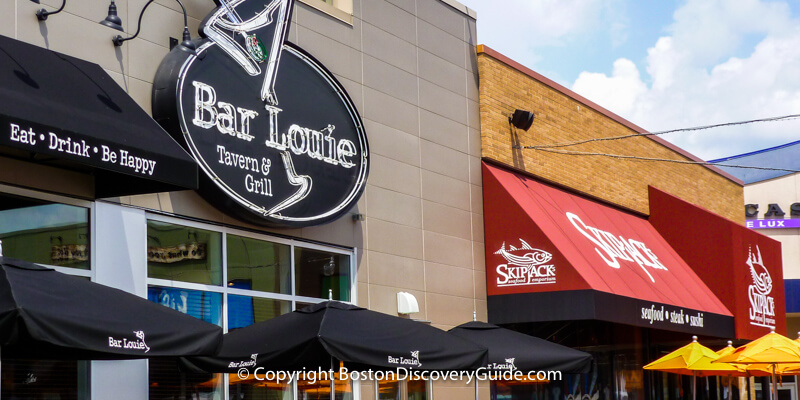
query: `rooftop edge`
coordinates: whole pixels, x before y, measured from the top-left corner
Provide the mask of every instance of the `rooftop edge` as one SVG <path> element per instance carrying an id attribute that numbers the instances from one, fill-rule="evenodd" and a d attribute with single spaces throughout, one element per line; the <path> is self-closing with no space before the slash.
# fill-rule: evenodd
<path id="1" fill-rule="evenodd" d="M 477 20 L 477 12 L 455 0 L 439 0 L 443 3 L 447 4 L 452 8 L 472 18 L 473 19 Z"/>
<path id="2" fill-rule="evenodd" d="M 620 124 L 638 133 L 648 133 L 648 131 L 591 101 L 569 89 L 519 63 L 483 44 L 479 44 L 476 49 L 478 54 L 485 54 L 537 80 L 559 92 L 602 114 Z M 692 161 L 699 162 L 707 162 L 660 137 L 651 135 L 646 137 L 665 147 L 670 149 Z M 745 182 L 715 166 L 702 164 L 702 166 L 719 175 L 743 187 Z"/>

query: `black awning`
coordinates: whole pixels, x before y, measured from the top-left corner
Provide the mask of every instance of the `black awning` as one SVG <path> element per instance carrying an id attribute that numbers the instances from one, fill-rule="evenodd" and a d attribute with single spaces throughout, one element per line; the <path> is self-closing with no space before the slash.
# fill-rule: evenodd
<path id="1" fill-rule="evenodd" d="M 244 367 L 252 367 L 252 371 L 259 367 L 274 371 L 326 370 L 341 361 L 349 371 L 364 371 L 368 369 L 461 370 L 473 370 L 487 364 L 487 349 L 424 323 L 382 313 L 336 301 L 326 301 L 227 333 L 224 337 L 220 351 L 216 356 L 185 359 L 182 366 L 192 371 L 236 373 Z"/>
<path id="2" fill-rule="evenodd" d="M 447 332 L 487 348 L 488 352 L 488 361 L 487 368 L 493 370 L 518 370 L 522 372 L 541 371 L 560 371 L 564 373 L 588 373 L 592 363 L 592 356 L 588 353 L 539 338 L 484 322 L 474 321 L 456 326 Z"/>
<path id="3" fill-rule="evenodd" d="M 6 37 L 0 35 L 0 147 L 5 155 L 22 157 L 33 161 L 91 173 L 95 176 L 95 194 L 97 198 L 185 189 L 197 189 L 198 168 L 191 156 L 143 110 L 99 65 L 68 56 Z"/>
<path id="4" fill-rule="evenodd" d="M 117 360 L 185 356 L 212 356 L 218 352 L 223 336 L 220 327 L 174 310 L 127 292 L 58 272 L 52 269 L 21 260 L 0 256 L 0 343 L 3 358 L 52 359 Z"/>

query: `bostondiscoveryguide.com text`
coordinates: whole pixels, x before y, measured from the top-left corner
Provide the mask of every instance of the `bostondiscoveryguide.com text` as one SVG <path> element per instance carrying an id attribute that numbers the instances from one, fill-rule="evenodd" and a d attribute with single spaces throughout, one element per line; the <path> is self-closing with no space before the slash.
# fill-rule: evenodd
<path id="1" fill-rule="evenodd" d="M 326 370 L 321 369 L 315 370 L 290 371 L 274 371 L 258 367 L 251 372 L 249 368 L 240 368 L 237 373 L 239 379 L 243 380 L 254 379 L 260 381 L 271 382 L 281 384 L 290 384 L 295 381 L 302 381 L 314 384 L 320 381 L 329 381 L 332 376 L 338 380 L 349 379 L 355 381 L 361 380 L 368 381 L 376 380 L 380 381 L 387 380 L 462 380 L 466 378 L 468 385 L 475 380 L 483 381 L 488 380 L 503 380 L 554 381 L 563 379 L 561 371 L 535 371 L 523 372 L 519 370 L 497 370 L 482 368 L 472 371 L 450 371 L 418 370 L 411 368 L 400 367 L 393 370 L 382 370 L 350 371 L 343 366 L 337 371 L 332 369 Z"/>

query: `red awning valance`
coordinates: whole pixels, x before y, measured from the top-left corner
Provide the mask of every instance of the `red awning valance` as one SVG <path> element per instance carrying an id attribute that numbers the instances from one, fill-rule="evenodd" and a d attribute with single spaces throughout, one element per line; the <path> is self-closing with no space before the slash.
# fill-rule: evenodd
<path id="1" fill-rule="evenodd" d="M 773 329 L 783 334 L 787 329 L 781 243 L 758 232 L 693 205 L 654 187 L 649 187 L 650 214 L 649 221 L 672 247 L 693 269 L 712 291 L 735 316 L 735 337 L 739 339 L 755 339 L 768 333 Z"/>
<path id="2" fill-rule="evenodd" d="M 490 320 L 497 323 L 526 322 L 551 320 L 594 319 L 672 330 L 719 336 L 726 336 L 734 330 L 732 314 L 650 224 L 645 218 L 543 183 L 527 176 L 484 163 L 483 172 L 487 282 Z"/>

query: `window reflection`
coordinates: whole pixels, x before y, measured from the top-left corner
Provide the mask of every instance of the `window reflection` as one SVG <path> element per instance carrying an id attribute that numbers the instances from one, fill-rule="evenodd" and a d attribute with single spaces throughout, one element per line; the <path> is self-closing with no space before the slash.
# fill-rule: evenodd
<path id="1" fill-rule="evenodd" d="M 290 282 L 291 278 L 291 251 L 289 245 L 278 244 L 229 234 L 226 239 L 227 251 L 227 271 L 228 286 L 234 288 L 286 294 L 291 294 Z"/>
<path id="2" fill-rule="evenodd" d="M 165 358 L 161 359 L 150 359 L 149 364 L 149 399 L 156 400 L 222 399 L 223 393 L 223 383 L 222 374 L 187 373 L 180 369 L 176 358 Z M 179 288 L 148 286 L 148 300 L 155 302 L 213 324 L 222 325 L 222 293 L 192 290 Z"/>
<path id="3" fill-rule="evenodd" d="M 3 255 L 41 264 L 54 265 L 86 270 L 90 270 L 89 233 L 89 208 L 80 207 L 3 194 L 0 198 L 0 238 L 3 248 Z M 2 399 L 46 399 L 65 400 L 89 398 L 89 363 L 84 361 L 25 360 L 4 359 L 2 363 L 0 394 Z"/>
<path id="4" fill-rule="evenodd" d="M 413 379 L 406 382 L 407 384 L 408 400 L 428 400 L 428 391 L 427 389 L 428 381 L 419 379 Z"/>
<path id="5" fill-rule="evenodd" d="M 350 301 L 351 278 L 350 271 L 350 256 L 319 250 L 307 249 L 295 247 L 296 278 L 295 285 L 297 295 L 302 296 L 328 299 L 329 295 L 329 289 L 332 290 L 333 300 Z"/>
<path id="6" fill-rule="evenodd" d="M 240 328 L 259 322 L 268 320 L 283 314 L 291 312 L 291 302 L 278 300 L 228 294 L 228 331 Z M 293 392 L 291 385 L 255 379 L 255 374 L 243 380 L 236 374 L 229 374 L 229 399 L 266 400 L 292 400 Z"/>
<path id="7" fill-rule="evenodd" d="M 291 311 L 291 302 L 271 299 L 234 295 L 228 294 L 228 331 L 251 325 L 251 324 L 268 320 Z"/>
<path id="8" fill-rule="evenodd" d="M 154 278 L 212 285 L 222 285 L 221 248 L 221 233 L 192 228 L 152 220 L 148 222 L 147 233 L 148 248 L 147 252 L 148 266 L 148 277 Z"/>
<path id="9" fill-rule="evenodd" d="M 2 362 L 2 385 L 0 389 L 1 399 L 43 399 L 66 400 L 89 399 L 89 363 L 84 361 L 27 360 L 5 359 Z"/>
<path id="10" fill-rule="evenodd" d="M 378 381 L 378 400 L 426 400 L 428 396 L 427 380 L 417 379 L 413 379 L 402 381 L 395 379 L 386 379 Z"/>
<path id="11" fill-rule="evenodd" d="M 178 366 L 177 358 L 155 358 L 149 360 L 149 400 L 193 400 L 198 399 L 219 400 L 223 398 L 222 388 L 223 384 L 222 374 L 198 373 L 191 373 L 183 372 Z"/>
<path id="12" fill-rule="evenodd" d="M 330 289 L 337 300 L 351 301 L 351 255 L 322 250 L 310 249 L 232 234 L 190 227 L 154 220 L 148 220 L 148 277 L 172 281 L 167 286 L 158 285 L 161 281 L 151 280 L 152 285 L 148 287 L 148 299 L 211 323 L 221 325 L 224 316 L 228 332 L 291 312 L 293 303 L 298 309 L 308 304 L 299 301 L 301 296 L 326 300 Z M 242 379 L 235 374 L 229 375 L 227 389 L 222 386 L 226 378 L 218 374 L 191 374 L 181 371 L 174 360 L 160 360 L 149 365 L 150 399 L 221 399 L 226 396 L 231 399 L 292 399 L 296 389 L 299 399 L 349 400 L 353 398 L 352 382 L 347 379 L 335 379 L 331 394 L 331 381 L 301 381 L 295 385 L 251 379 Z M 197 287 L 186 283 L 218 285 L 219 289 Z"/>
<path id="13" fill-rule="evenodd" d="M 314 381 L 304 380 L 297 381 L 298 395 L 298 399 L 309 400 L 353 400 L 353 392 L 352 381 L 348 379 L 347 374 L 341 374 L 337 372 L 333 374 L 335 378 L 333 388 L 335 396 L 331 396 L 331 384 L 330 377 L 326 380 L 318 380 Z"/>
<path id="14" fill-rule="evenodd" d="M 382 380 L 378 382 L 378 400 L 401 400 L 401 395 L 400 380 Z"/>
<path id="15" fill-rule="evenodd" d="M 200 291 L 178 288 L 151 286 L 148 289 L 148 300 L 158 303 L 183 313 L 213 324 L 221 326 L 222 320 L 222 294 L 214 292 Z"/>
<path id="16" fill-rule="evenodd" d="M 256 400 L 293 400 L 293 391 L 291 385 L 265 381 L 259 381 L 252 377 L 247 380 L 241 380 L 238 374 L 229 374 L 229 399 Z"/>
<path id="17" fill-rule="evenodd" d="M 86 270 L 90 269 L 89 234 L 89 209 L 70 205 L 49 203 L 44 201 L 0 194 L 0 237 L 3 247 L 3 255 L 37 263 L 62 266 Z"/>

